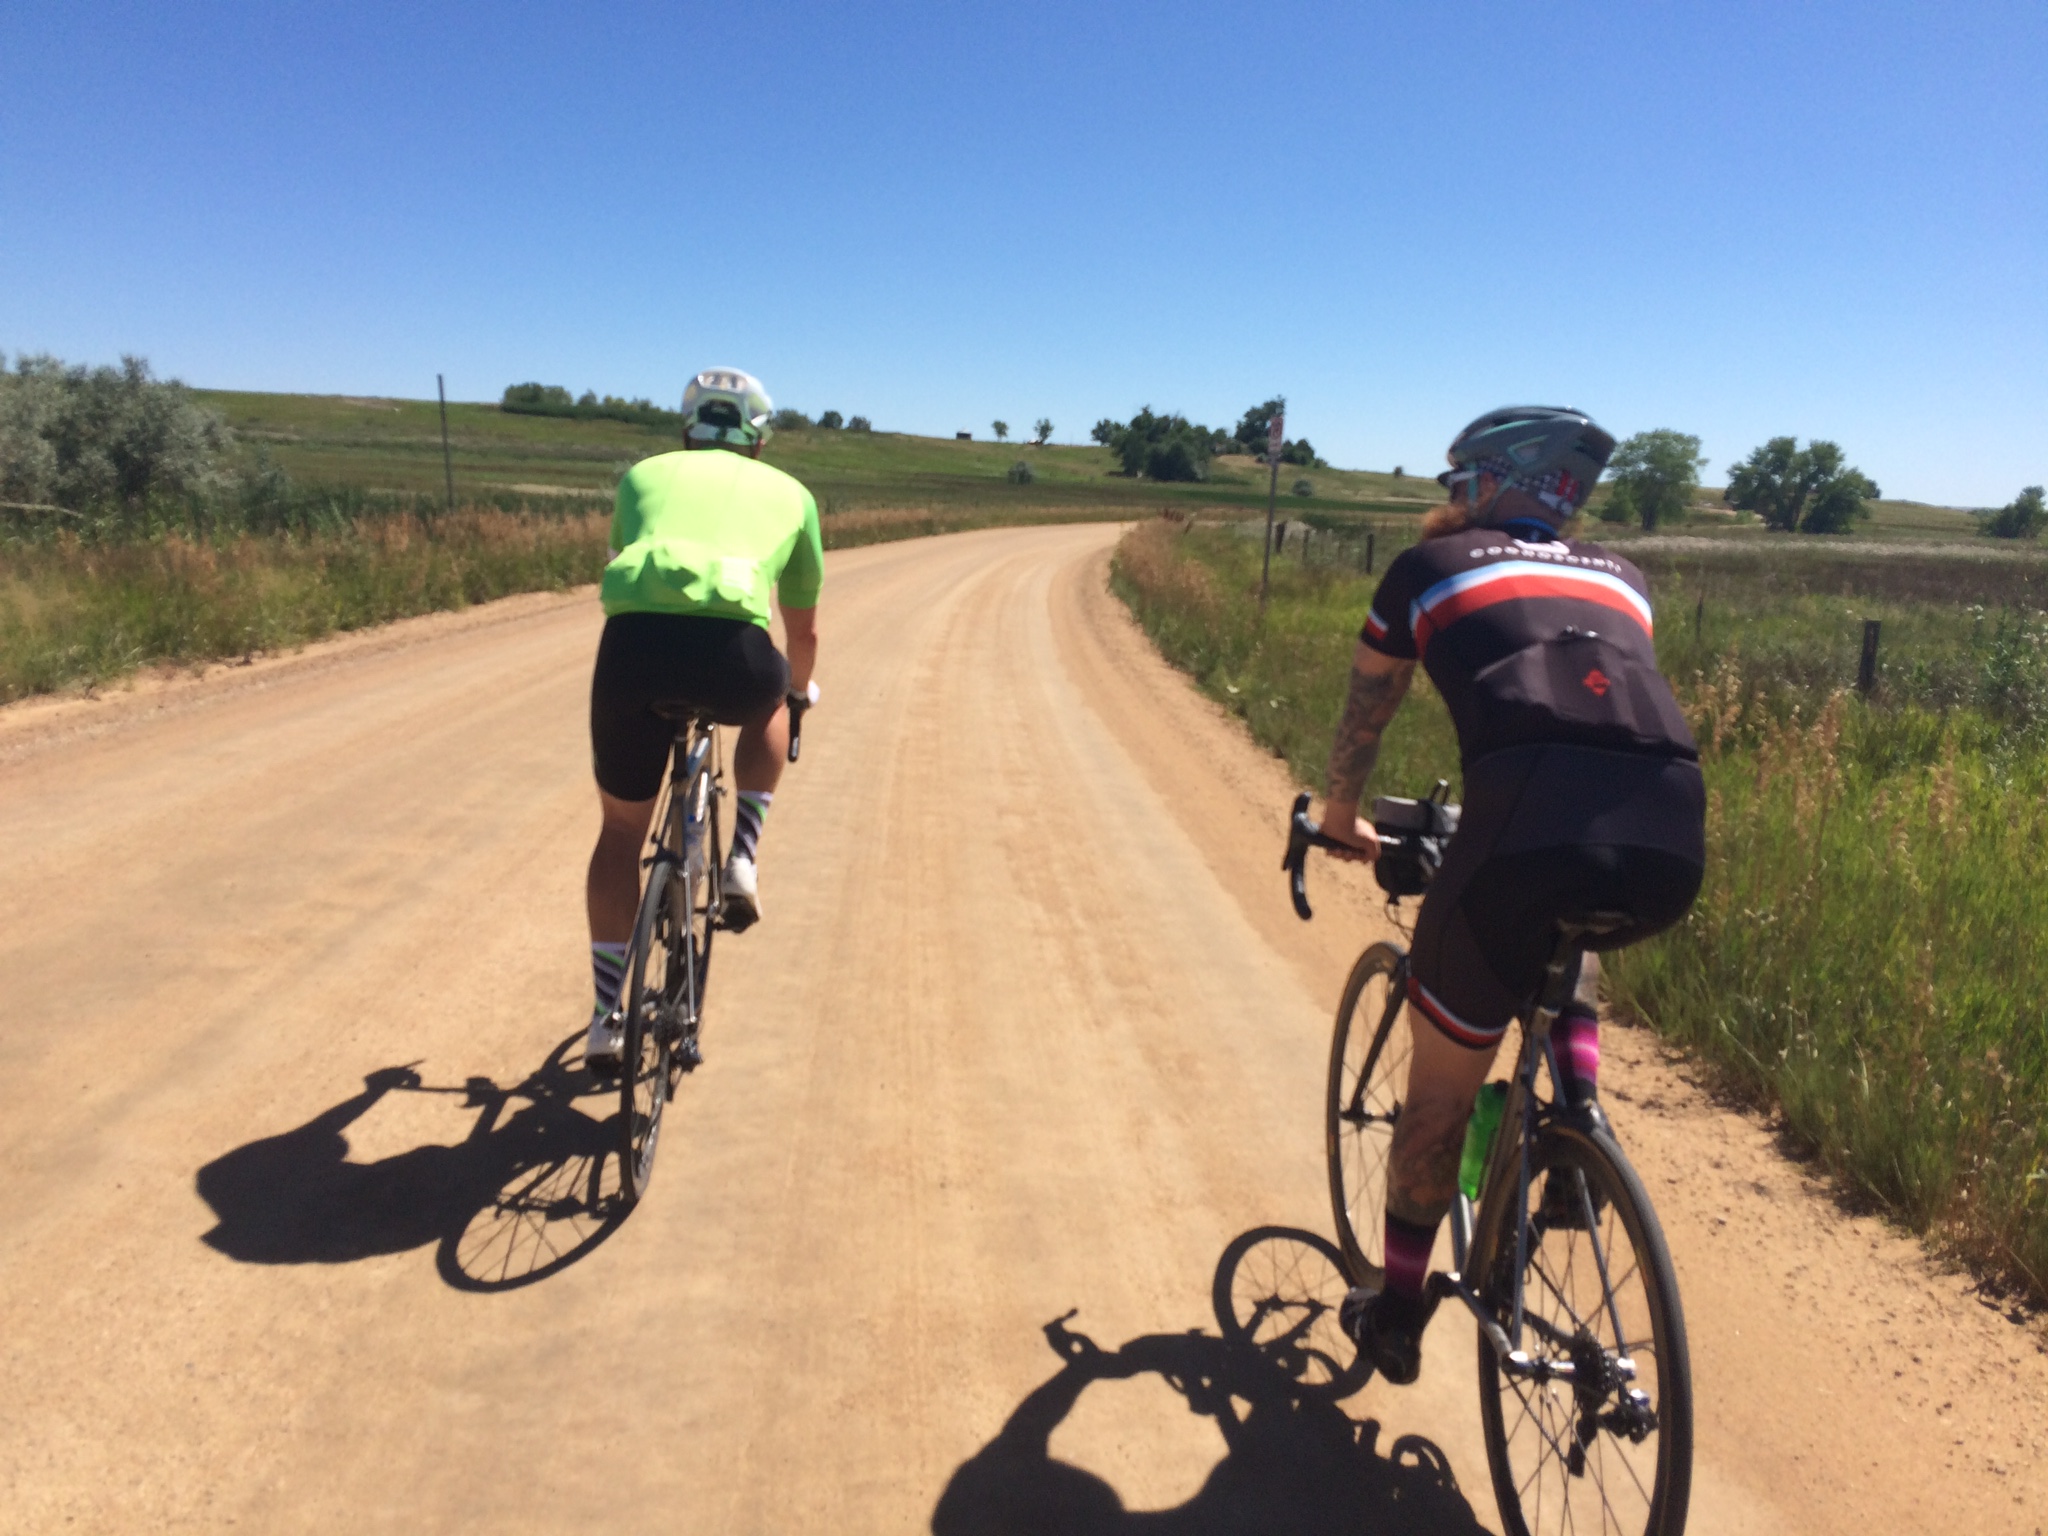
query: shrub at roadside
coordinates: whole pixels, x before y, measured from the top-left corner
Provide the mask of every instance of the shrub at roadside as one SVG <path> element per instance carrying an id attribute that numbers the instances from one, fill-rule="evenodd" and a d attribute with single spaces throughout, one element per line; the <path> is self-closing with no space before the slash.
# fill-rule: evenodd
<path id="1" fill-rule="evenodd" d="M 49 356 L 22 356 L 12 372 L 0 365 L 0 500 L 77 512 L 113 506 L 132 511 L 162 498 L 218 495 L 232 489 L 234 439 L 221 415 L 196 405 L 182 383 L 155 379 L 146 360 L 124 356 L 120 368 L 67 365 Z"/>
<path id="2" fill-rule="evenodd" d="M 1717 594 L 1717 625 L 1695 638 L 1690 588 L 1665 580 L 1657 602 L 1660 653 L 1699 729 L 1709 790 L 1709 875 L 1696 911 L 1670 934 L 1611 957 L 1610 995 L 1720 1065 L 1757 1097 L 1772 1101 L 1827 1166 L 1910 1224 L 2048 1302 L 2048 1041 L 2038 1001 L 2048 992 L 2048 618 L 2024 609 L 1989 615 L 1963 600 L 1981 585 L 1975 563 L 1899 569 L 1919 598 L 1887 632 L 1889 683 L 1874 708 L 1827 682 L 1853 666 L 1860 611 L 1829 595 L 1840 561 L 1779 562 L 1778 581 L 1734 584 L 1747 600 Z M 1230 529 L 1181 530 L 1160 521 L 1138 526 L 1117 547 L 1111 581 L 1166 656 L 1244 718 L 1258 740 L 1288 759 L 1300 783 L 1317 787 L 1373 578 L 1276 559 L 1264 627 L 1257 617 L 1259 542 Z M 1412 698 L 1390 728 L 1370 793 L 1419 793 L 1440 773 L 1454 777 L 1455 739 L 1441 701 L 1419 673 Z M 1945 604 L 1926 600 L 1926 583 L 1943 578 L 1956 589 Z M 1736 650 L 1734 637 L 1771 654 L 1760 667 Z"/>

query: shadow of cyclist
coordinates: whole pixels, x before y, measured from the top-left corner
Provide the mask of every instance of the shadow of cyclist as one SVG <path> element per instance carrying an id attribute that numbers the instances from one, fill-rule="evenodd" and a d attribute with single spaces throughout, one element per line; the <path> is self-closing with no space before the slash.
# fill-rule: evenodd
<path id="1" fill-rule="evenodd" d="M 410 1067 L 383 1068 L 366 1076 L 364 1089 L 293 1130 L 242 1145 L 200 1169 L 194 1182 L 218 1222 L 201 1240 L 232 1259 L 261 1264 L 341 1263 L 438 1244 L 437 1266 L 446 1282 L 461 1289 L 498 1290 L 533 1283 L 575 1262 L 613 1231 L 625 1214 L 617 1198 L 614 1127 L 584 1111 L 578 1101 L 599 1096 L 614 1106 L 616 1090 L 568 1063 L 581 1032 L 561 1042 L 536 1072 L 507 1090 L 480 1076 L 457 1088 L 427 1087 Z M 456 1094 L 479 1114 L 466 1139 L 454 1145 L 427 1144 L 372 1163 L 349 1162 L 346 1130 L 392 1091 Z"/>
<path id="2" fill-rule="evenodd" d="M 1068 1325 L 1073 1313 L 1045 1325 L 1046 1340 L 1063 1362 L 1059 1371 L 1025 1398 L 995 1438 L 955 1472 L 932 1515 L 933 1536 L 1098 1536 L 1142 1532 L 1176 1536 L 1244 1536 L 1256 1532 L 1344 1532 L 1351 1536 L 1429 1536 L 1483 1531 L 1439 1448 L 1418 1436 L 1402 1436 L 1380 1451 L 1378 1422 L 1353 1420 L 1338 1404 L 1359 1383 L 1355 1375 L 1333 1380 L 1304 1369 L 1297 1328 L 1262 1334 L 1254 1308 L 1252 1327 L 1222 1316 L 1223 1338 L 1198 1331 L 1140 1336 L 1109 1352 Z M 1214 1418 L 1228 1448 L 1197 1494 L 1174 1509 L 1130 1512 L 1109 1482 L 1050 1455 L 1050 1437 L 1090 1385 L 1155 1373 L 1185 1398 L 1190 1410 Z M 1220 1304 L 1232 1291 L 1229 1269 L 1242 1255 L 1243 1238 L 1226 1250 L 1215 1290 Z M 1319 1316 L 1320 1304 L 1312 1297 L 1281 1302 L 1297 1316 Z M 1306 1232 L 1289 1234 L 1303 1247 L 1321 1253 L 1329 1246 Z M 1260 1229 L 1268 1242 L 1286 1229 Z M 1257 1306 L 1272 1311 L 1271 1296 Z"/>

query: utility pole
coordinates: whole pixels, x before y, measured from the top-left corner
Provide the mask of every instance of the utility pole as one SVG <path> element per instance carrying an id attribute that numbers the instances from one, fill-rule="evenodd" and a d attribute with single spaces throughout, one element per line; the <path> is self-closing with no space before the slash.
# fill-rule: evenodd
<path id="1" fill-rule="evenodd" d="M 440 421 L 444 461 L 444 472 L 446 487 L 446 511 L 452 515 L 454 508 L 454 498 L 451 457 L 448 427 L 444 376 L 437 373 L 437 390 L 439 395 Z"/>
<path id="2" fill-rule="evenodd" d="M 1264 612 L 1267 600 L 1274 527 L 1277 507 L 1277 480 L 1283 442 L 1284 400 L 1283 405 L 1275 409 L 1269 423 L 1268 456 L 1270 463 L 1269 500 L 1259 599 L 1260 614 Z"/>

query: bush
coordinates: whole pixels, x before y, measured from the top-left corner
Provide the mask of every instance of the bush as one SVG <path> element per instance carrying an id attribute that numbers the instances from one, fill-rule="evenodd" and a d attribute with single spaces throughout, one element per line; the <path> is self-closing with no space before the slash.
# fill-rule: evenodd
<path id="1" fill-rule="evenodd" d="M 1294 481 L 1291 488 L 1292 494 L 1298 497 L 1308 497 L 1314 495 L 1314 487 L 1312 482 L 1304 477 Z"/>
<path id="2" fill-rule="evenodd" d="M 155 380 L 145 359 L 124 356 L 120 368 L 68 366 L 51 356 L 20 357 L 12 374 L 0 366 L 0 499 L 84 511 L 117 506 L 131 512 L 159 499 L 232 493 L 236 477 L 231 459 L 235 439 L 221 416 L 194 403 L 182 383 Z"/>
<path id="3" fill-rule="evenodd" d="M 849 419 L 845 430 L 864 433 L 872 431 L 870 420 L 864 416 L 856 415 Z"/>
<path id="4" fill-rule="evenodd" d="M 770 424 L 773 429 L 779 431 L 788 431 L 809 429 L 812 425 L 810 418 L 800 411 L 785 407 L 773 413 Z"/>
<path id="5" fill-rule="evenodd" d="M 1028 485 L 1035 481 L 1035 472 L 1029 463 L 1021 460 L 1014 463 L 1005 474 L 1007 479 L 1011 484 Z"/>
<path id="6" fill-rule="evenodd" d="M 1988 536 L 2006 539 L 2035 539 L 2048 524 L 2048 506 L 2044 506 L 2044 487 L 2030 486 L 2023 489 L 2016 500 L 1988 516 L 1982 530 Z"/>
<path id="7" fill-rule="evenodd" d="M 827 410 L 821 414 L 817 423 L 818 427 L 825 430 L 840 430 L 844 424 L 844 419 L 839 411 L 833 410 Z"/>

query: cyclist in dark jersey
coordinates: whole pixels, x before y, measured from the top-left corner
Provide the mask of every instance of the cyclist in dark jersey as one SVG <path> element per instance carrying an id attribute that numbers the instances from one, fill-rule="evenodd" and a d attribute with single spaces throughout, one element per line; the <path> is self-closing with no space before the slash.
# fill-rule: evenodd
<path id="1" fill-rule="evenodd" d="M 1411 1074 L 1388 1160 L 1384 1289 L 1348 1298 L 1344 1318 L 1381 1375 L 1399 1384 L 1416 1378 L 1421 1334 L 1435 1303 L 1424 1292 L 1431 1249 L 1454 1192 L 1465 1126 L 1506 1027 L 1537 986 L 1563 916 L 1625 911 L 1634 922 L 1598 941 L 1601 949 L 1630 944 L 1680 920 L 1698 892 L 1704 861 L 1704 793 L 1693 736 L 1656 664 L 1647 583 L 1633 564 L 1601 546 L 1563 536 L 1611 455 L 1615 440 L 1577 410 L 1511 406 L 1478 418 L 1450 446 L 1449 502 L 1427 516 L 1421 541 L 1389 565 L 1363 628 L 1328 770 L 1323 830 L 1371 860 L 1379 850 L 1375 829 L 1357 810 L 1382 737 L 1420 662 L 1445 700 L 1458 733 L 1463 776 L 1463 817 L 1418 915 L 1410 964 Z M 1589 957 L 1553 1038 L 1572 1112 L 1597 1118 L 1596 960 Z"/>

